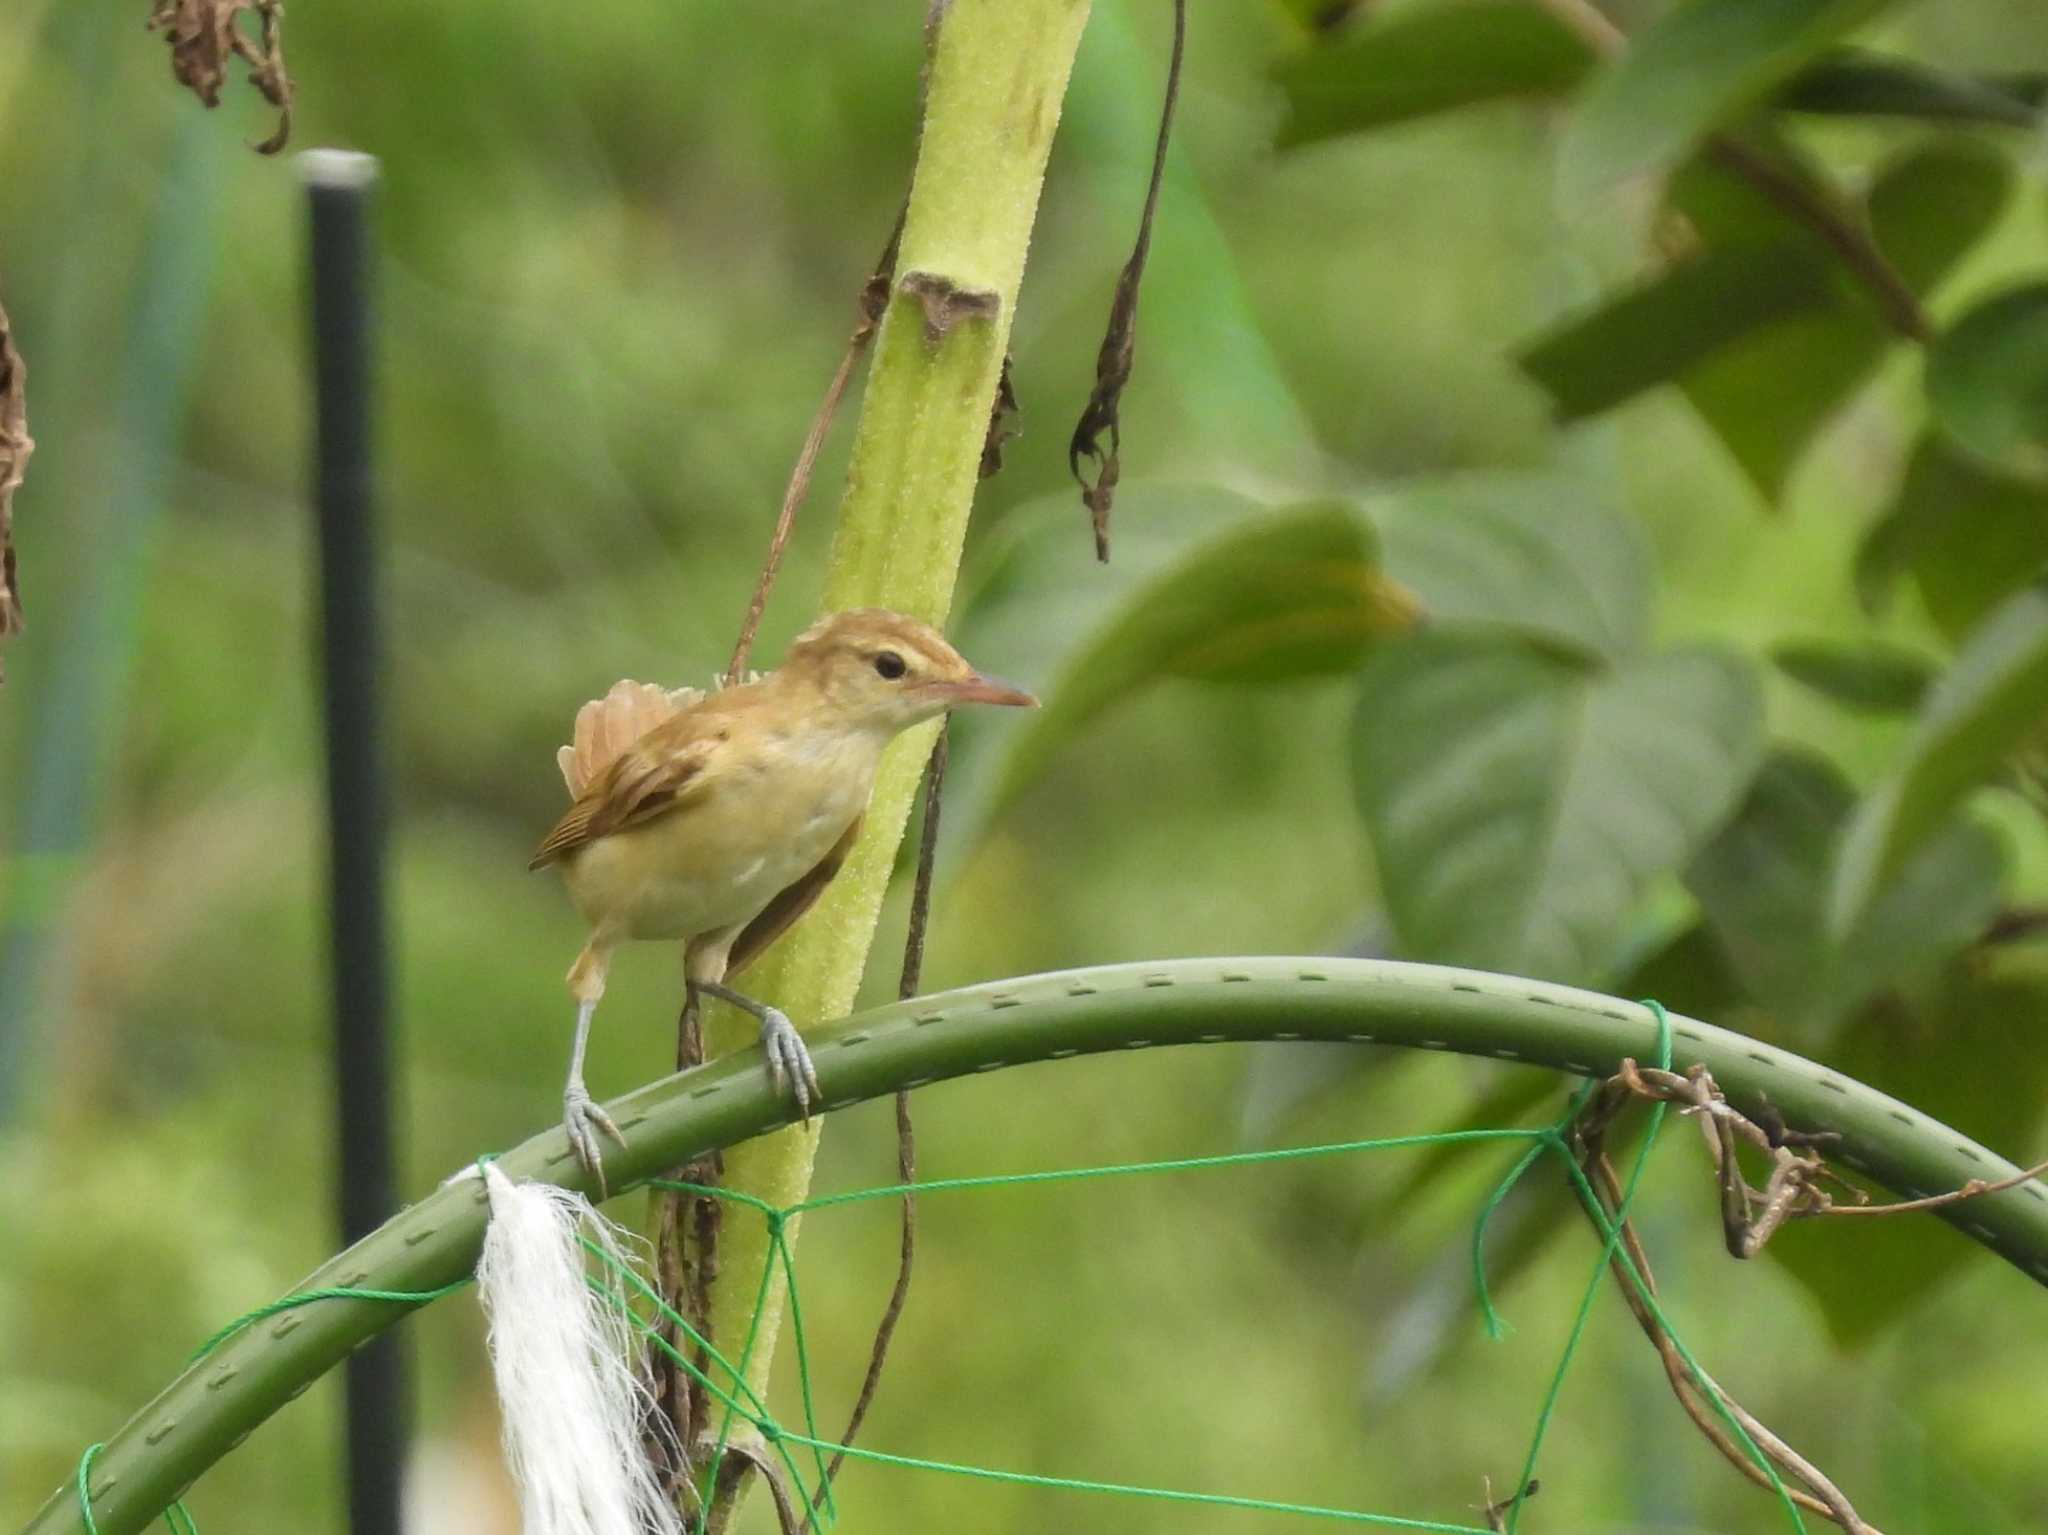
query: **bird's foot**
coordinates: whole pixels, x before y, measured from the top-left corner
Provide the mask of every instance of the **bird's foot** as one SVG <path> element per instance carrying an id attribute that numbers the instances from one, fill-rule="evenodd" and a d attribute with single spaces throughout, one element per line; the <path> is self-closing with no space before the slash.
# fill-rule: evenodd
<path id="1" fill-rule="evenodd" d="M 606 1188 L 598 1139 L 599 1132 L 609 1136 L 623 1148 L 626 1144 L 625 1138 L 612 1119 L 578 1082 L 571 1084 L 564 1096 L 564 1124 L 571 1146 L 586 1173 L 598 1180 L 601 1196 Z"/>
<path id="2" fill-rule="evenodd" d="M 761 1040 L 772 1084 L 777 1093 L 791 1091 L 805 1120 L 814 1099 L 822 1104 L 823 1096 L 809 1051 L 789 1017 L 778 1009 L 766 1006 L 762 1012 Z"/>

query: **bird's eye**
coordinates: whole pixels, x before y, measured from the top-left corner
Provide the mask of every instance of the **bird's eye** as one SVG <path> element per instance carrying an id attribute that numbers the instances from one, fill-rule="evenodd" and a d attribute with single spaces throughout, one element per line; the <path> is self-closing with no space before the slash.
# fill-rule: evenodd
<path id="1" fill-rule="evenodd" d="M 883 679 L 894 680 L 899 679 L 905 675 L 907 667 L 904 657 L 893 651 L 885 650 L 875 656 L 873 664 L 876 671 Z"/>

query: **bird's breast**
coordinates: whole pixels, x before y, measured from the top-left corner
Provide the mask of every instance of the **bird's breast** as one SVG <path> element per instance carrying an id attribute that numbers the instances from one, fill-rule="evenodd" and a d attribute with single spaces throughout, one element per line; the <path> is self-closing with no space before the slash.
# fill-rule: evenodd
<path id="1" fill-rule="evenodd" d="M 689 938 L 748 922 L 782 892 L 816 867 L 865 808 L 875 773 L 872 753 L 830 750 L 829 745 L 769 739 L 689 804 L 640 827 L 601 838 L 580 851 L 566 872 L 572 895 L 588 921 L 609 927 L 620 936 L 647 939 Z"/>

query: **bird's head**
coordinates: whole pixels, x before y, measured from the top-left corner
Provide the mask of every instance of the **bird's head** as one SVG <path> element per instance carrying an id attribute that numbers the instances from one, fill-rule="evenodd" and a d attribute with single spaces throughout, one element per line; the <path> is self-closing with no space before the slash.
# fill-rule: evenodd
<path id="1" fill-rule="evenodd" d="M 831 614 L 810 627 L 793 642 L 782 670 L 795 672 L 819 691 L 829 708 L 852 724 L 894 733 L 962 704 L 1036 707 L 1037 701 L 1028 691 L 976 671 L 935 628 L 916 619 L 888 610 L 867 607 Z"/>

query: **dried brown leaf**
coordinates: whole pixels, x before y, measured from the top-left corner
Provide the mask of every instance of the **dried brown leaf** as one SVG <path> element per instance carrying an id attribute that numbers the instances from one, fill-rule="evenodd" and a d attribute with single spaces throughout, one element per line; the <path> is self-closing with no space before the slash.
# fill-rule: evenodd
<path id="1" fill-rule="evenodd" d="M 153 0 L 147 29 L 163 32 L 170 49 L 174 77 L 210 108 L 218 106 L 231 59 L 239 56 L 248 66 L 250 83 L 280 112 L 276 132 L 254 147 L 265 155 L 280 152 L 289 138 L 293 86 L 285 68 L 281 42 L 282 0 Z M 253 27 L 242 24 L 244 13 L 253 18 Z"/>
<path id="2" fill-rule="evenodd" d="M 1021 412 L 1012 377 L 1012 358 L 1007 351 L 1003 359 L 997 390 L 986 434 L 979 469 L 979 478 L 987 479 L 999 472 L 1003 461 L 1003 450 L 1006 443 L 1020 434 L 1016 421 Z"/>
<path id="3" fill-rule="evenodd" d="M 28 432 L 25 401 L 26 367 L 15 345 L 5 310 L 0 308 L 0 640 L 20 632 L 25 627 L 12 537 L 12 493 L 22 483 L 34 443 Z"/>
<path id="4" fill-rule="evenodd" d="M 1109 559 L 1109 527 L 1116 486 L 1120 478 L 1120 397 L 1130 378 L 1134 362 L 1136 310 L 1156 212 L 1179 87 L 1185 39 L 1186 0 L 1175 0 L 1172 52 L 1148 190 L 1133 251 L 1120 274 L 1096 364 L 1096 383 L 1069 442 L 1070 471 L 1081 486 L 1083 503 L 1090 510 L 1098 561 Z M 1098 469 L 1092 485 L 1081 469 L 1082 458 L 1094 459 Z M 1110 441 L 1106 452 L 1099 442 L 1105 431 Z"/>

